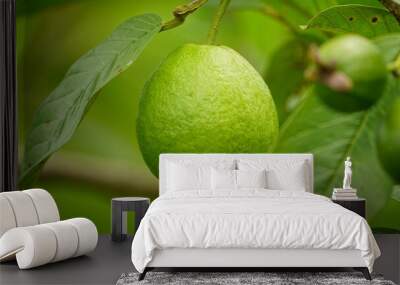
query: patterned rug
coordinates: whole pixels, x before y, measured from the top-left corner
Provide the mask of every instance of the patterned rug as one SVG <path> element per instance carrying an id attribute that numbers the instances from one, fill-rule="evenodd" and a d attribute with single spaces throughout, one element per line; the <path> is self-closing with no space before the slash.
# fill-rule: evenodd
<path id="1" fill-rule="evenodd" d="M 382 276 L 372 274 L 373 280 L 371 281 L 366 280 L 361 273 L 357 272 L 148 272 L 144 280 L 138 281 L 138 273 L 132 273 L 122 274 L 116 284 L 119 285 L 137 285 L 155 284 L 160 285 L 169 284 L 174 285 L 197 284 L 230 285 L 248 284 L 287 285 L 309 284 L 348 285 L 368 284 L 369 285 L 396 285 L 392 281 L 384 280 Z"/>

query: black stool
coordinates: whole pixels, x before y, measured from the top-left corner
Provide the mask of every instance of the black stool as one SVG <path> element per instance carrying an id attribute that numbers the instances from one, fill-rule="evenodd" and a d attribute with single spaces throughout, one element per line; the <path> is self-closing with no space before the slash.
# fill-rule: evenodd
<path id="1" fill-rule="evenodd" d="M 142 197 L 122 197 L 118 198 L 113 198 L 111 202 L 112 210 L 112 241 L 122 241 L 126 239 L 127 233 L 127 211 L 135 211 L 135 228 L 134 233 L 135 233 L 150 204 L 150 199 Z"/>

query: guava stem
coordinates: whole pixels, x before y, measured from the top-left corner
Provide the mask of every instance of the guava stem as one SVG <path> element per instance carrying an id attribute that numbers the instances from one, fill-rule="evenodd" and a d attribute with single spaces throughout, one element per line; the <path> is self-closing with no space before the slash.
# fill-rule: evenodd
<path id="1" fill-rule="evenodd" d="M 219 25 L 221 21 L 230 2 L 230 0 L 221 0 L 216 13 L 214 16 L 208 35 L 207 40 L 208 45 L 209 44 L 214 44 L 218 30 Z"/>

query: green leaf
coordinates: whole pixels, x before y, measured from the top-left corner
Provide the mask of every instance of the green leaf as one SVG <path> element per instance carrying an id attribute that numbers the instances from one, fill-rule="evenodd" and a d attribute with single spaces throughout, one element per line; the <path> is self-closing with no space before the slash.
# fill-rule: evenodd
<path id="1" fill-rule="evenodd" d="M 275 53 L 272 54 L 270 62 L 266 71 L 265 79 L 271 91 L 277 110 L 280 124 L 282 124 L 290 112 L 289 104 L 290 98 L 300 95 L 298 93 L 301 89 L 305 81 L 304 78 L 304 71 L 307 65 L 307 42 L 301 38 L 295 38 L 289 40 L 277 49 Z"/>
<path id="2" fill-rule="evenodd" d="M 333 188 L 341 186 L 343 177 L 343 164 L 346 157 L 351 155 L 353 162 L 353 186 L 358 189 L 359 196 L 367 198 L 368 202 L 368 217 L 373 217 L 385 204 L 392 190 L 393 182 L 381 166 L 377 155 L 375 139 L 375 132 L 394 98 L 400 91 L 400 81 L 390 77 L 385 93 L 379 102 L 368 111 L 348 114 L 335 112 L 322 103 L 312 87 L 303 101 L 285 122 L 281 129 L 279 140 L 273 150 L 278 153 L 313 153 L 315 157 L 315 192 L 329 196 Z"/>
<path id="3" fill-rule="evenodd" d="M 276 51 L 271 55 L 271 59 L 265 72 L 265 79 L 271 91 L 279 117 L 279 122 L 281 126 L 287 117 L 301 99 L 307 85 L 309 85 L 309 82 L 305 80 L 304 74 L 305 70 L 309 63 L 308 55 L 308 51 L 310 44 L 321 44 L 325 39 L 319 35 L 309 31 L 301 31 L 293 38 L 291 38 L 278 47 Z"/>
<path id="4" fill-rule="evenodd" d="M 320 0 L 314 1 L 294 0 L 286 0 L 281 2 L 286 2 L 288 6 L 292 6 L 294 9 L 297 5 L 301 7 L 305 10 L 309 11 L 310 14 L 313 15 L 325 9 L 335 5 L 337 4 L 337 0 Z"/>
<path id="5" fill-rule="evenodd" d="M 400 54 L 400 33 L 396 33 L 394 34 L 390 34 L 378 37 L 374 39 L 375 44 L 380 48 L 384 57 L 386 62 L 390 63 L 396 59 Z"/>
<path id="6" fill-rule="evenodd" d="M 391 196 L 392 198 L 393 199 L 400 202 L 400 185 L 396 185 L 393 187 L 393 191 Z"/>
<path id="7" fill-rule="evenodd" d="M 362 5 L 375 7 L 384 8 L 384 7 L 379 1 L 375 0 L 337 0 L 337 4 L 339 5 L 343 5 L 356 4 Z"/>
<path id="8" fill-rule="evenodd" d="M 128 19 L 123 23 L 103 42 L 80 58 L 72 65 L 59 85 L 42 103 L 35 114 L 30 132 L 27 137 L 20 181 L 24 185 L 31 183 L 35 175 L 47 159 L 70 139 L 93 101 L 98 91 L 135 61 L 146 46 L 159 31 L 161 26 L 161 18 L 154 14 L 145 14 Z"/>
<path id="9" fill-rule="evenodd" d="M 369 37 L 375 37 L 381 35 L 400 31 L 400 25 L 393 16 L 385 9 L 375 7 L 360 5 L 337 5 L 339 6 L 334 6 L 323 11 L 312 18 L 309 22 L 307 26 L 308 29 L 313 28 L 338 33 L 346 32 L 351 33 L 357 33 Z"/>
<path id="10" fill-rule="evenodd" d="M 314 1 L 294 0 L 262 0 L 265 4 L 272 7 L 276 10 L 289 22 L 294 25 L 302 25 L 306 24 L 309 19 L 314 15 L 320 11 L 329 7 L 337 4 L 335 0 L 318 0 Z"/>

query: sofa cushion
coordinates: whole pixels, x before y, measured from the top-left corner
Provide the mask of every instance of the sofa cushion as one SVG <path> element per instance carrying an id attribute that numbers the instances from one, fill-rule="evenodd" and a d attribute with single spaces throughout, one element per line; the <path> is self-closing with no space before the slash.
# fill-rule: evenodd
<path id="1" fill-rule="evenodd" d="M 38 218 L 39 224 L 55 222 L 60 220 L 60 218 L 57 206 L 53 198 L 50 193 L 45 190 L 41 189 L 30 189 L 22 191 L 22 192 L 30 196 L 33 202 Z"/>
<path id="2" fill-rule="evenodd" d="M 13 211 L 13 210 L 10 203 L 7 198 L 0 194 L 0 237 L 7 231 L 17 226 Z"/>
<path id="3" fill-rule="evenodd" d="M 76 218 L 72 219 L 51 223 L 25 227 L 19 227 L 8 230 L 0 239 L 0 261 L 10 260 L 16 257 L 17 262 L 20 269 L 26 269 L 31 268 L 77 256 L 83 255 L 95 249 L 98 239 L 98 235 L 96 227 L 90 220 L 83 218 Z"/>

